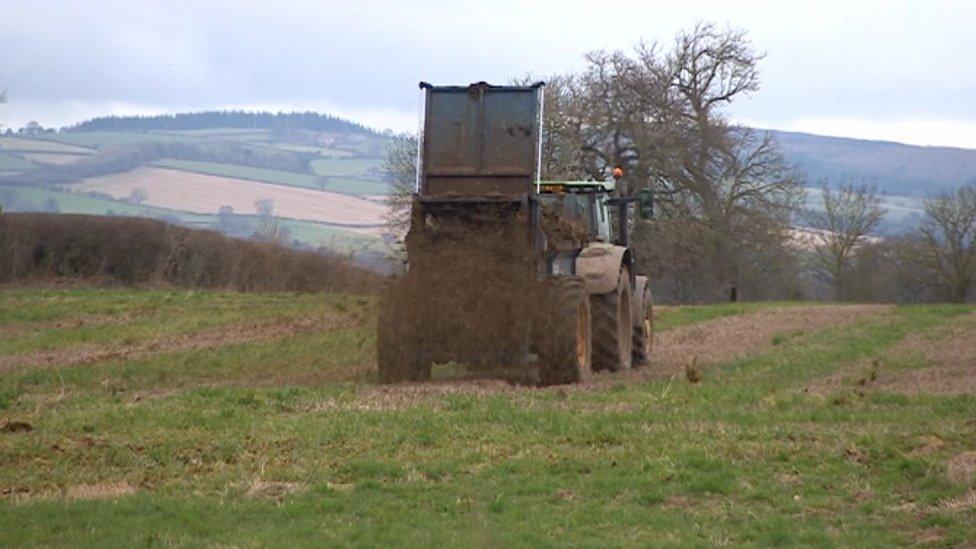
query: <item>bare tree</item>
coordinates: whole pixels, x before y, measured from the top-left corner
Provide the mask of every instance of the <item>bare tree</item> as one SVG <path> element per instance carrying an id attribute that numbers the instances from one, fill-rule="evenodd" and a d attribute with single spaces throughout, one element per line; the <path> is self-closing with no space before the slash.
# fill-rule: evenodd
<path id="1" fill-rule="evenodd" d="M 128 202 L 134 205 L 140 205 L 148 199 L 148 192 L 143 188 L 134 188 L 132 190 L 127 198 Z"/>
<path id="2" fill-rule="evenodd" d="M 786 239 L 790 217 L 803 195 L 795 173 L 785 160 L 770 135 L 730 124 L 722 110 L 732 102 L 759 89 L 758 64 L 764 54 L 756 53 L 743 30 L 721 29 L 710 23 L 700 23 L 689 31 L 679 33 L 663 64 L 669 83 L 665 124 L 666 146 L 657 147 L 653 162 L 664 184 L 660 194 L 673 196 L 676 205 L 705 220 L 711 231 L 714 244 L 716 284 L 734 294 L 742 282 L 741 274 L 758 247 L 782 246 Z"/>
<path id="3" fill-rule="evenodd" d="M 7 93 L 5 89 L 0 89 L 0 105 L 3 105 L 7 103 Z M 4 127 L 2 126 L 4 125 L 0 124 L 0 128 Z"/>
<path id="4" fill-rule="evenodd" d="M 858 247 L 869 233 L 874 230 L 883 219 L 888 210 L 882 206 L 882 198 L 874 184 L 862 184 L 842 183 L 835 192 L 824 182 L 821 187 L 822 209 L 806 212 L 807 219 L 814 232 L 813 237 L 814 243 L 813 256 L 815 273 L 833 287 L 837 299 L 847 299 L 846 280 L 851 261 Z"/>
<path id="5" fill-rule="evenodd" d="M 274 208 L 272 199 L 261 199 L 254 202 L 255 211 L 259 215 L 265 218 L 272 217 Z"/>
<path id="6" fill-rule="evenodd" d="M 556 78 L 556 89 L 547 90 L 547 132 L 561 143 L 544 146 L 544 166 L 551 175 L 554 165 L 564 165 L 567 173 L 603 181 L 618 163 L 626 168 L 621 192 L 627 195 L 648 184 L 656 189 L 662 217 L 694 219 L 696 228 L 707 231 L 708 254 L 707 271 L 712 299 L 730 290 L 733 296 L 757 258 L 769 251 L 781 251 L 787 240 L 790 220 L 803 195 L 796 173 L 787 163 L 770 135 L 728 123 L 724 110 L 730 103 L 759 89 L 758 63 L 764 56 L 754 50 L 744 31 L 702 23 L 679 35 L 668 52 L 655 44 L 638 46 L 634 54 L 597 52 L 586 55 L 587 67 L 580 75 Z"/>
<path id="7" fill-rule="evenodd" d="M 291 238 L 291 233 L 289 229 L 281 223 L 278 219 L 270 217 L 263 217 L 251 238 L 260 241 L 279 245 L 286 246 Z"/>
<path id="8" fill-rule="evenodd" d="M 218 210 L 218 220 L 217 227 L 221 232 L 230 233 L 235 229 L 235 217 L 233 208 L 229 205 L 221 205 Z"/>
<path id="9" fill-rule="evenodd" d="M 924 243 L 925 255 L 921 259 L 937 274 L 939 284 L 946 288 L 950 299 L 955 302 L 965 302 L 976 274 L 976 180 L 952 194 L 945 194 L 925 201 L 926 216 L 919 230 L 921 239 Z"/>
<path id="10" fill-rule="evenodd" d="M 416 183 L 416 171 L 417 139 L 412 136 L 400 135 L 393 138 L 387 150 L 387 156 L 384 162 L 383 169 L 386 178 L 390 185 L 390 191 L 386 198 L 386 203 L 388 208 L 385 222 L 388 230 L 395 238 L 398 247 L 402 242 L 409 227 L 411 206 Z"/>

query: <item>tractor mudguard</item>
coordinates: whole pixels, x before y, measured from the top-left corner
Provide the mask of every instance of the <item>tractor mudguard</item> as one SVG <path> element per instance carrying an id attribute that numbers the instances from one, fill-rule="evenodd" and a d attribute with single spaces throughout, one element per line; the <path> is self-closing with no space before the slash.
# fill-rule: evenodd
<path id="1" fill-rule="evenodd" d="M 599 242 L 593 242 L 586 246 L 576 258 L 576 274 L 583 278 L 587 294 L 601 294 L 613 291 L 617 287 L 620 270 L 628 251 L 625 247 Z"/>
<path id="2" fill-rule="evenodd" d="M 634 325 L 637 328 L 645 319 L 641 316 L 645 306 L 644 299 L 644 292 L 649 283 L 648 277 L 639 275 L 635 277 L 634 296 L 634 303 L 635 305 L 632 309 L 632 314 Z"/>

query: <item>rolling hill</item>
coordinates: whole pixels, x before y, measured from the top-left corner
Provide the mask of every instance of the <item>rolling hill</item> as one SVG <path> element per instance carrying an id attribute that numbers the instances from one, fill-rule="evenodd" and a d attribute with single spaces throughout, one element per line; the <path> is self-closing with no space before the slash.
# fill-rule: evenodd
<path id="1" fill-rule="evenodd" d="M 382 166 L 391 137 L 350 121 L 315 113 L 204 112 L 145 117 L 103 117 L 57 131 L 0 137 L 0 202 L 7 211 L 60 211 L 65 213 L 136 214 L 194 226 L 218 229 L 237 236 L 250 236 L 260 222 L 254 210 L 257 197 L 273 201 L 273 212 L 288 230 L 290 242 L 299 247 L 327 247 L 341 252 L 380 257 L 383 209 L 378 197 L 388 192 L 388 180 Z M 920 146 L 771 130 L 789 162 L 800 168 L 806 185 L 814 188 L 809 195 L 811 207 L 817 208 L 819 182 L 862 181 L 877 182 L 889 211 L 884 228 L 888 232 L 913 225 L 922 211 L 922 198 L 953 189 L 976 178 L 976 150 Z M 235 221 L 218 215 L 221 209 L 234 211 Z"/>
<path id="2" fill-rule="evenodd" d="M 389 138 L 353 122 L 314 113 L 278 113 L 208 112 L 146 117 L 108 117 L 95 119 L 58 131 L 43 131 L 0 138 L 0 202 L 6 211 L 37 211 L 110 215 L 125 214 L 157 218 L 194 227 L 212 228 L 238 237 L 249 237 L 267 223 L 255 209 L 258 201 L 267 202 L 288 243 L 300 248 L 329 248 L 371 266 L 385 262 L 387 251 L 381 238 L 384 208 L 377 196 L 386 194 L 388 186 L 381 169 Z"/>
<path id="3" fill-rule="evenodd" d="M 842 138 L 773 130 L 769 130 L 777 140 L 788 160 L 804 173 L 808 185 L 817 186 L 822 179 L 834 182 L 846 179 L 857 181 L 875 181 L 886 195 L 920 198 L 951 190 L 976 179 L 976 150 L 944 147 L 924 147 L 892 142 Z"/>

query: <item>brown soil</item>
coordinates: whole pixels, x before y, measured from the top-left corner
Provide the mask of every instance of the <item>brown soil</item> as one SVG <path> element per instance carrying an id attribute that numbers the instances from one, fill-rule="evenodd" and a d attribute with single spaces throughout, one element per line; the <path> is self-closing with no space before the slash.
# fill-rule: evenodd
<path id="1" fill-rule="evenodd" d="M 279 319 L 231 325 L 191 334 L 182 334 L 158 338 L 147 342 L 109 346 L 83 345 L 49 351 L 18 354 L 0 357 L 0 373 L 17 368 L 54 368 L 96 363 L 110 360 L 136 359 L 155 354 L 189 350 L 212 349 L 227 345 L 281 338 L 290 335 L 351 327 L 359 323 L 355 318 L 338 314 L 325 314 L 283 321 Z"/>
<path id="2" fill-rule="evenodd" d="M 660 377 L 681 374 L 690 366 L 700 375 L 700 370 L 709 366 L 758 354 L 772 346 L 775 336 L 798 335 L 831 327 L 842 326 L 866 317 L 881 314 L 890 310 L 890 306 L 880 305 L 812 305 L 810 306 L 784 307 L 761 310 L 750 314 L 724 317 L 658 334 L 655 339 L 652 362 L 649 368 L 632 371 L 630 375 L 645 377 Z"/>
<path id="3" fill-rule="evenodd" d="M 947 464 L 947 476 L 951 481 L 961 484 L 967 484 L 976 480 L 976 451 L 970 451 L 958 454 L 951 458 Z"/>
<path id="4" fill-rule="evenodd" d="M 86 500 L 115 498 L 131 494 L 135 492 L 135 488 L 125 481 L 120 482 L 92 484 L 69 486 L 64 495 L 69 499 L 79 499 Z"/>
<path id="5" fill-rule="evenodd" d="M 879 373 L 876 382 L 871 384 L 871 388 L 906 394 L 976 394 L 976 321 L 976 315 L 968 315 L 954 320 L 937 338 L 926 337 L 922 334 L 911 334 L 890 351 L 895 356 L 911 353 L 921 355 L 924 361 L 932 366 L 924 368 Z"/>
<path id="6" fill-rule="evenodd" d="M 330 400 L 312 405 L 311 409 L 317 410 L 339 408 L 379 410 L 396 409 L 411 406 L 432 396 L 459 394 L 484 395 L 523 390 L 554 391 L 566 394 L 571 391 L 599 389 L 622 383 L 638 383 L 643 381 L 681 375 L 692 358 L 698 372 L 716 364 L 758 354 L 772 346 L 776 335 L 798 334 L 848 324 L 863 318 L 888 312 L 892 307 L 883 305 L 808 305 L 804 306 L 775 308 L 742 315 L 721 318 L 664 332 L 656 337 L 650 366 L 625 372 L 596 374 L 583 383 L 544 389 L 531 389 L 521 388 L 501 380 L 490 379 L 438 381 L 416 384 L 387 385 L 364 387 L 358 391 L 358 398 L 351 401 Z"/>
<path id="7" fill-rule="evenodd" d="M 303 492 L 307 490 L 307 485 L 301 483 L 268 481 L 257 479 L 252 482 L 247 492 L 248 496 L 256 498 L 268 499 L 272 499 L 280 502 L 286 496 Z"/>
<path id="8" fill-rule="evenodd" d="M 37 330 L 52 329 L 65 329 L 106 324 L 127 322 L 131 317 L 127 315 L 86 315 L 84 316 L 75 317 L 54 321 L 44 321 L 16 324 L 18 325 L 0 325 L 0 337 L 15 337 L 30 333 Z"/>
<path id="9" fill-rule="evenodd" d="M 963 495 L 940 502 L 940 507 L 949 511 L 957 512 L 964 511 L 972 511 L 976 510 L 976 489 L 972 489 Z"/>
<path id="10" fill-rule="evenodd" d="M 20 502 L 34 500 L 55 500 L 59 499 L 78 500 L 87 500 L 116 498 L 136 493 L 136 488 L 124 481 L 73 485 L 60 489 L 46 489 L 37 491 L 21 486 L 0 488 L 0 499 Z"/>
<path id="11" fill-rule="evenodd" d="M 0 425 L 0 432 L 6 433 L 33 432 L 33 426 L 28 423 L 20 421 L 6 421 Z"/>

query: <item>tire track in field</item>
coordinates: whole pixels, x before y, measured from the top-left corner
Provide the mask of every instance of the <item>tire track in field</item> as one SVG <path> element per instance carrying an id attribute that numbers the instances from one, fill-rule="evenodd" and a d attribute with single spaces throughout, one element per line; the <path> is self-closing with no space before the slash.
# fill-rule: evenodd
<path id="1" fill-rule="evenodd" d="M 232 324 L 198 332 L 179 334 L 155 338 L 146 342 L 127 344 L 105 345 L 82 345 L 48 351 L 21 353 L 0 357 L 0 374 L 16 369 L 70 367 L 113 360 L 136 359 L 158 354 L 190 350 L 207 350 L 235 344 L 257 341 L 267 341 L 297 334 L 348 328 L 358 325 L 361 321 L 358 317 L 340 312 L 284 319 L 278 318 Z"/>
<path id="2" fill-rule="evenodd" d="M 501 379 L 471 379 L 385 385 L 364 386 L 357 389 L 357 398 L 350 401 L 328 401 L 311 405 L 309 411 L 348 407 L 364 410 L 383 410 L 410 407 L 432 397 L 456 394 L 483 395 L 521 391 L 554 391 L 567 392 L 605 389 L 620 384 L 634 384 L 683 374 L 685 366 L 693 356 L 696 368 L 704 368 L 747 357 L 758 355 L 772 347 L 775 336 L 807 334 L 824 329 L 846 325 L 891 311 L 892 305 L 802 305 L 762 309 L 733 316 L 722 317 L 673 329 L 658 335 L 653 348 L 651 364 L 646 367 L 615 373 L 599 373 L 578 384 L 543 388 L 513 384 Z"/>

